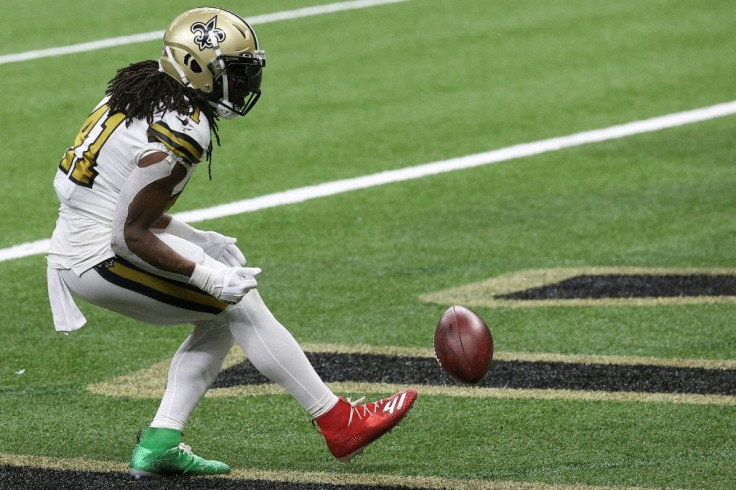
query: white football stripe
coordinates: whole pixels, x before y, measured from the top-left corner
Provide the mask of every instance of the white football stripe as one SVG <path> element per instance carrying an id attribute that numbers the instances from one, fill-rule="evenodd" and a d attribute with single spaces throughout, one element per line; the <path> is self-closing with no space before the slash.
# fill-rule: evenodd
<path id="1" fill-rule="evenodd" d="M 161 40 L 165 31 L 161 30 L 124 36 L 64 46 L 4 55 L 0 55 L 0 64 L 4 64 L 31 60 L 48 57 L 91 51 L 112 47 L 156 40 Z M 409 0 L 356 0 L 315 6 L 249 17 L 245 19 L 253 25 L 263 24 L 285 20 L 297 19 L 306 17 L 396 3 L 404 2 Z"/>
<path id="2" fill-rule="evenodd" d="M 319 184 L 285 191 L 202 209 L 179 213 L 176 217 L 188 222 L 196 222 L 240 214 L 309 200 L 391 183 L 416 179 L 432 175 L 487 165 L 591 143 L 605 141 L 730 115 L 736 113 L 736 101 L 606 128 L 578 133 L 571 135 L 516 145 L 496 150 L 410 167 L 386 171 L 370 175 Z"/>
<path id="3" fill-rule="evenodd" d="M 341 180 L 284 191 L 207 208 L 174 214 L 177 218 L 190 223 L 219 218 L 290 204 L 395 182 L 411 180 L 447 172 L 477 167 L 587 144 L 606 141 L 736 114 L 736 101 L 730 102 L 600 129 L 528 143 L 520 144 L 496 150 L 410 167 L 403 168 L 355 178 Z M 49 243 L 47 238 L 0 250 L 0 262 L 38 254 L 45 253 Z"/>

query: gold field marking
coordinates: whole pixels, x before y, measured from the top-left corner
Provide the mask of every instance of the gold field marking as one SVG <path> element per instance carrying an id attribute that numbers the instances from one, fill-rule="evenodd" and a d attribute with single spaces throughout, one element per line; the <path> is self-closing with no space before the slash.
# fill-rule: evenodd
<path id="1" fill-rule="evenodd" d="M 459 304 L 471 307 L 505 307 L 509 308 L 563 306 L 649 306 L 730 303 L 736 303 L 736 296 L 695 296 L 616 298 L 553 299 L 549 300 L 513 300 L 497 298 L 497 296 L 553 284 L 582 275 L 736 275 L 736 269 L 730 268 L 653 268 L 631 267 L 586 267 L 584 268 L 565 268 L 537 269 L 505 274 L 479 282 L 422 295 L 420 299 L 425 302 L 447 305 L 452 304 Z"/>
<path id="2" fill-rule="evenodd" d="M 298 483 L 305 483 L 343 485 L 368 485 L 391 488 L 399 486 L 411 488 L 481 490 L 546 490 L 559 489 L 582 490 L 606 490 L 615 488 L 621 490 L 632 490 L 638 487 L 599 487 L 583 485 L 569 485 L 549 484 L 534 482 L 517 482 L 474 479 L 454 479 L 437 477 L 398 476 L 378 474 L 355 474 L 312 472 L 276 471 L 250 470 L 234 470 L 227 478 Z"/>
<path id="3" fill-rule="evenodd" d="M 600 401 L 665 403 L 703 405 L 717 405 L 736 406 L 736 396 L 669 393 L 619 392 L 553 389 L 525 389 L 491 388 L 468 386 L 436 386 L 416 385 L 414 387 L 420 395 L 479 398 L 560 400 L 594 402 Z M 257 385 L 244 385 L 228 388 L 212 388 L 207 393 L 207 397 L 255 396 L 287 394 L 279 385 L 269 383 Z M 349 394 L 368 393 L 394 393 L 407 387 L 403 384 L 351 382 L 326 383 L 333 392 Z"/>
<path id="4" fill-rule="evenodd" d="M 81 458 L 60 458 L 40 456 L 22 455 L 7 453 L 0 453 L 0 465 L 5 465 L 19 467 L 29 467 L 34 468 L 79 471 L 110 472 L 124 472 L 127 468 L 127 463 L 122 463 L 107 461 L 90 460 Z"/>
<path id="5" fill-rule="evenodd" d="M 497 481 L 477 479 L 458 479 L 435 477 L 407 476 L 398 476 L 382 474 L 337 473 L 290 471 L 271 471 L 256 469 L 242 469 L 234 468 L 230 474 L 212 478 L 300 483 L 347 485 L 369 485 L 389 487 L 402 486 L 412 488 L 487 490 L 514 490 L 518 489 L 537 490 L 567 489 L 574 490 L 606 490 L 610 489 L 633 490 L 640 487 L 610 487 L 579 485 L 566 485 L 526 482 Z M 70 459 L 0 453 L 0 465 L 29 468 L 98 472 L 116 472 L 121 473 L 127 471 L 127 463 L 91 460 L 80 458 Z"/>
<path id="6" fill-rule="evenodd" d="M 729 405 L 736 405 L 736 396 L 667 393 L 616 392 L 572 390 L 485 388 L 470 386 L 426 386 L 420 385 L 415 387 L 420 394 L 482 398 L 527 399 L 598 401 L 642 402 Z M 135 398 L 160 398 L 163 393 L 170 361 L 163 361 L 147 368 L 105 382 L 88 385 L 88 391 L 99 395 Z M 712 369 L 734 369 L 736 361 L 727 360 L 655 359 L 643 357 L 591 356 L 567 356 L 555 354 L 499 353 L 495 359 L 513 360 L 615 364 L 641 364 L 686 367 L 704 367 Z M 423 357 L 434 357 L 432 350 L 416 348 L 380 347 L 365 345 L 350 346 L 327 344 L 303 344 L 304 351 L 311 352 L 361 353 Z M 212 388 L 207 392 L 206 397 L 259 396 L 285 394 L 284 390 L 278 385 L 270 384 L 244 385 L 227 388 Z M 404 389 L 404 385 L 381 383 L 338 382 L 327 384 L 336 393 L 388 393 Z M 226 369 L 244 361 L 245 357 L 239 347 L 229 351 L 222 368 Z"/>

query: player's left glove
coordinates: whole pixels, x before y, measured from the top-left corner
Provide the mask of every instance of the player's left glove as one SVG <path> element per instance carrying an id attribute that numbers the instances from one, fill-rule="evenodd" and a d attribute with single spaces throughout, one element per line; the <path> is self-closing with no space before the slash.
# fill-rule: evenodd
<path id="1" fill-rule="evenodd" d="M 194 228 L 187 224 L 172 217 L 170 222 L 166 229 L 167 232 L 185 239 L 199 246 L 211 257 L 224 264 L 232 267 L 241 266 L 246 263 L 246 259 L 244 255 L 241 251 L 235 244 L 237 240 L 213 231 L 201 231 Z"/>
<path id="2" fill-rule="evenodd" d="M 196 263 L 189 281 L 189 283 L 225 302 L 232 304 L 236 304 L 246 295 L 248 291 L 257 287 L 257 281 L 254 277 L 261 272 L 260 268 L 233 267 L 220 269 L 213 269 Z"/>

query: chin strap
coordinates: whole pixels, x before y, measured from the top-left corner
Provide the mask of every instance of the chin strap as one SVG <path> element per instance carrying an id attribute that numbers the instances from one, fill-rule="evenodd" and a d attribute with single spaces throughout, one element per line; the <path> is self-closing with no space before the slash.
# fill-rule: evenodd
<path id="1" fill-rule="evenodd" d="M 222 97 L 220 101 L 211 102 L 220 117 L 227 120 L 233 119 L 237 116 L 235 104 L 230 101 L 229 96 L 229 84 L 228 82 L 226 65 L 222 58 L 222 53 L 219 47 L 219 43 L 216 36 L 213 31 L 209 31 L 208 37 L 215 53 L 215 63 L 218 63 L 217 68 L 221 69 Z"/>

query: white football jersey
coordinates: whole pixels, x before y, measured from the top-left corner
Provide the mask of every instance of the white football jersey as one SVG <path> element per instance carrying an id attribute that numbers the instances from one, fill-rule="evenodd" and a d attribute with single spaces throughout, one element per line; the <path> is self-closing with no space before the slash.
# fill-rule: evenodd
<path id="1" fill-rule="evenodd" d="M 196 108 L 189 115 L 171 111 L 162 111 L 155 114 L 152 123 L 138 119 L 128 121 L 123 113 L 110 114 L 105 97 L 85 121 L 72 146 L 64 154 L 54 181 L 54 188 L 61 203 L 57 223 L 48 254 L 49 265 L 54 268 L 71 269 L 78 274 L 114 256 L 110 243 L 113 216 L 120 191 L 131 172 L 143 156 L 152 151 L 162 151 L 172 155 L 187 168 L 187 175 L 174 190 L 166 210 L 170 208 L 188 181 L 197 164 L 206 156 L 211 141 L 210 128 L 207 118 Z"/>

